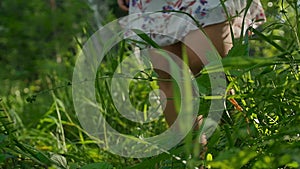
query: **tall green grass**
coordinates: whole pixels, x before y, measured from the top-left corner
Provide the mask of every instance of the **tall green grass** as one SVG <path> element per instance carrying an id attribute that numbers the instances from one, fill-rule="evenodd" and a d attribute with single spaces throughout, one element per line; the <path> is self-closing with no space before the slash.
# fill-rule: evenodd
<path id="1" fill-rule="evenodd" d="M 197 166 L 204 165 L 209 168 L 299 168 L 300 140 L 299 132 L 300 116 L 300 104 L 299 63 L 300 59 L 299 26 L 299 6 L 296 0 L 273 1 L 273 7 L 265 8 L 268 15 L 268 22 L 258 30 L 250 28 L 254 35 L 242 39 L 236 42 L 228 57 L 222 60 L 223 66 L 227 73 L 229 81 L 228 88 L 235 89 L 236 95 L 228 95 L 226 99 L 234 98 L 244 110 L 238 110 L 227 100 L 227 110 L 230 116 L 224 116 L 220 125 L 209 139 L 205 159 L 191 158 L 190 154 L 195 146 L 192 140 L 193 133 L 181 144 L 165 153 L 150 158 L 136 159 L 120 157 L 98 147 L 98 142 L 90 136 L 80 125 L 75 115 L 70 88 L 72 84 L 58 74 L 46 79 L 49 90 L 39 93 L 32 93 L 28 100 L 24 95 L 6 96 L 1 98 L 0 105 L 0 162 L 1 168 L 82 168 L 86 169 L 99 168 L 169 168 L 193 168 Z M 97 101 L 102 105 L 101 109 L 110 125 L 120 132 L 136 136 L 151 137 L 164 131 L 168 128 L 162 115 L 155 121 L 143 125 L 130 121 L 119 114 L 116 110 L 112 102 L 109 91 L 112 76 L 118 65 L 133 51 L 127 43 L 120 43 L 117 50 L 107 54 L 105 61 L 100 66 L 95 84 L 97 92 Z M 139 110 L 146 112 L 149 105 L 148 94 L 152 89 L 157 89 L 157 78 L 153 70 L 147 70 L 136 75 L 130 86 L 131 97 L 133 105 Z M 197 80 L 200 90 L 209 93 L 209 87 L 207 73 L 204 68 Z M 209 107 L 211 97 L 203 97 L 199 100 L 204 107 L 200 113 L 204 115 Z M 207 67 L 216 72 L 220 71 L 220 67 L 212 62 Z M 47 112 L 35 112 L 41 110 L 39 106 L 47 107 Z M 19 116 L 22 111 L 25 115 Z M 154 43 L 148 40 L 149 44 Z"/>

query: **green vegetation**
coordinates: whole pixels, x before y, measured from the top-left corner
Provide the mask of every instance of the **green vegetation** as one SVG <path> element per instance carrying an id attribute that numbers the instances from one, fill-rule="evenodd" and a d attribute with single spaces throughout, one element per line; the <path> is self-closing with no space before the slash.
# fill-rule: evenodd
<path id="1" fill-rule="evenodd" d="M 73 106 L 71 88 L 72 74 L 77 55 L 85 41 L 97 30 L 97 26 L 110 22 L 122 13 L 116 12 L 117 7 L 114 1 L 102 1 L 114 10 L 100 10 L 104 7 L 92 1 L 79 0 L 75 1 L 51 0 L 46 1 L 34 0 L 27 1 L 19 0 L 1 0 L 0 5 L 0 149 L 0 168 L 81 168 L 86 169 L 101 168 L 105 169 L 122 168 L 163 168 L 167 169 L 178 168 L 191 168 L 197 166 L 204 165 L 209 168 L 300 168 L 300 80 L 299 66 L 300 58 L 300 3 L 296 0 L 277 0 L 263 1 L 268 21 L 259 30 L 249 29 L 256 34 L 236 41 L 234 47 L 227 58 L 221 60 L 227 73 L 229 81 L 228 88 L 235 89 L 236 95 L 227 96 L 227 109 L 230 114 L 230 118 L 224 114 L 221 124 L 209 139 L 204 159 L 189 158 L 194 146 L 192 139 L 188 136 L 182 144 L 165 153 L 153 157 L 140 159 L 120 157 L 109 152 L 105 149 L 99 148 L 97 144 L 80 125 Z M 117 131 L 139 137 L 148 137 L 156 135 L 167 129 L 163 116 L 150 123 L 138 124 L 128 120 L 118 114 L 110 98 L 109 89 L 112 76 L 120 62 L 132 53 L 131 47 L 122 42 L 105 57 L 98 71 L 96 84 L 97 98 L 101 105 L 105 105 L 104 116 Z M 130 86 L 132 104 L 139 110 L 145 110 L 150 104 L 148 100 L 149 91 L 157 88 L 156 80 L 152 80 L 156 73 L 150 70 L 136 75 L 135 79 Z M 208 85 L 204 70 L 197 80 L 199 86 Z M 239 110 L 228 101 L 233 97 L 243 109 Z M 201 106 L 208 107 L 210 100 L 203 96 Z M 208 66 L 218 72 L 219 68 L 212 63 Z M 101 15 L 101 22 L 94 19 Z"/>

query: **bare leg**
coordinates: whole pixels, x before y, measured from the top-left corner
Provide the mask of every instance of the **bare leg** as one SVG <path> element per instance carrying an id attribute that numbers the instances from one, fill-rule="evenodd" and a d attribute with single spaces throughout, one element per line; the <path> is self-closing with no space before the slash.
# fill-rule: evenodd
<path id="1" fill-rule="evenodd" d="M 201 70 L 203 66 L 209 63 L 209 59 L 206 58 L 206 53 L 213 51 L 212 45 L 213 44 L 221 56 L 224 58 L 232 46 L 232 42 L 231 40 L 229 24 L 226 22 L 217 24 L 205 27 L 204 30 L 208 37 L 212 42 L 212 43 L 209 43 L 206 36 L 198 30 L 192 31 L 184 38 L 184 42 L 186 46 L 186 49 L 188 57 L 189 64 L 191 71 L 195 74 Z M 172 82 L 166 81 L 159 81 L 159 87 L 165 94 L 168 99 L 164 112 L 165 117 L 167 122 L 169 126 L 173 124 L 177 117 L 176 109 L 175 108 L 174 101 L 172 100 L 173 96 L 173 89 Z M 162 49 L 170 52 L 174 54 L 179 57 L 183 56 L 182 55 L 182 43 L 178 43 L 162 47 Z M 169 67 L 169 63 L 160 56 L 156 56 L 158 57 L 153 57 L 152 62 L 154 65 L 157 64 Z M 160 78 L 167 79 L 171 79 L 171 76 L 167 73 L 163 71 L 159 70 L 155 70 L 158 74 Z M 152 54 L 155 55 L 155 53 Z"/>
<path id="2" fill-rule="evenodd" d="M 204 28 L 205 34 L 206 32 L 207 37 L 199 30 L 192 31 L 185 37 L 184 42 L 187 47 L 187 52 L 189 59 L 189 64 L 190 68 L 194 74 L 196 74 L 201 70 L 203 66 L 209 63 L 210 59 L 211 58 L 207 58 L 206 53 L 214 51 L 213 48 L 217 49 L 217 52 L 222 56 L 220 57 L 225 57 L 232 46 L 232 40 L 230 34 L 230 28 L 229 23 L 226 22 L 222 23 L 208 26 Z M 212 43 L 208 42 L 208 37 Z M 213 43 L 214 48 L 212 45 Z"/>
<path id="3" fill-rule="evenodd" d="M 230 31 L 230 26 L 228 22 L 224 22 L 224 23 L 215 24 L 210 26 L 205 27 L 204 30 L 209 38 L 212 42 L 217 50 L 221 56 L 221 57 L 225 57 L 228 53 L 228 52 L 232 47 L 232 39 Z"/>
<path id="4" fill-rule="evenodd" d="M 164 111 L 164 115 L 169 126 L 171 126 L 175 121 L 177 117 L 177 113 L 175 107 L 173 97 L 173 86 L 171 81 L 170 80 L 172 79 L 171 75 L 161 70 L 155 69 L 156 73 L 158 74 L 160 79 L 165 79 L 166 81 L 160 80 L 162 81 L 158 81 L 158 84 L 160 88 L 164 93 L 167 99 L 166 106 Z M 164 66 L 162 67 L 167 67 L 168 70 L 169 68 L 169 64 L 167 60 L 163 57 L 158 55 L 157 53 L 153 52 L 150 51 L 152 56 L 152 64 L 156 66 L 157 67 Z M 176 56 L 180 57 L 182 52 L 182 45 L 181 43 L 178 43 L 162 47 L 162 49 L 169 52 L 174 54 Z"/>
<path id="5" fill-rule="evenodd" d="M 198 30 L 192 31 L 185 37 L 184 41 L 187 47 L 187 53 L 190 60 L 192 60 L 189 65 L 191 69 L 194 74 L 198 73 L 202 68 L 202 66 L 207 64 L 214 58 L 207 58 L 206 53 L 214 51 L 212 45 L 208 42 L 206 37 Z M 211 41 L 214 46 L 217 50 L 221 57 L 225 57 L 232 46 L 232 40 L 230 34 L 230 28 L 228 23 L 222 23 L 213 25 L 203 28 L 206 34 Z M 205 159 L 207 149 L 206 144 L 207 146 L 207 140 L 205 135 L 201 135 L 198 143 L 194 143 L 199 146 L 202 150 L 199 155 L 201 159 Z M 200 120 L 198 125 L 200 126 L 202 122 Z M 198 119 L 202 117 L 199 115 Z M 202 165 L 200 168 L 204 168 Z"/>

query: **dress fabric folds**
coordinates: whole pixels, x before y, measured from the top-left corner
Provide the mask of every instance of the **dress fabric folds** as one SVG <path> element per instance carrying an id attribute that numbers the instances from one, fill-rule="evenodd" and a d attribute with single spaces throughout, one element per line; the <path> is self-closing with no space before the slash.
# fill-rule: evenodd
<path id="1" fill-rule="evenodd" d="M 232 22 L 232 28 L 235 37 L 239 37 L 243 26 L 245 31 L 249 26 L 256 27 L 263 23 L 266 19 L 260 0 L 252 0 L 250 5 L 247 4 L 247 0 L 227 0 L 223 3 L 219 0 L 130 0 L 129 7 L 129 17 L 120 21 L 121 26 L 127 29 L 125 33 L 125 38 L 140 39 L 129 29 L 138 29 L 149 35 L 158 45 L 163 46 L 169 45 L 181 41 L 185 37 L 187 33 L 198 28 L 191 16 L 198 22 L 201 27 L 205 27 L 211 25 L 224 22 L 230 19 Z"/>

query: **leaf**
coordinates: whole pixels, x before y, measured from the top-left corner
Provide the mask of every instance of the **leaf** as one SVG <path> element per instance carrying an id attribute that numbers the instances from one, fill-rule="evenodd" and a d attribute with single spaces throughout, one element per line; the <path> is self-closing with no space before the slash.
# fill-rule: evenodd
<path id="1" fill-rule="evenodd" d="M 4 142 L 7 140 L 8 136 L 2 133 L 0 133 L 0 137 L 1 149 L 2 147 Z"/>
<path id="2" fill-rule="evenodd" d="M 142 31 L 138 29 L 132 29 L 132 31 L 136 33 L 139 37 L 145 41 L 150 45 L 155 48 L 158 48 L 159 50 L 160 47 L 157 43 L 150 38 L 147 34 Z"/>
<path id="3" fill-rule="evenodd" d="M 274 65 L 278 64 L 290 64 L 291 61 L 287 60 L 288 59 L 274 58 L 254 57 L 246 57 L 240 56 L 238 57 L 227 57 L 223 59 L 222 60 L 222 65 L 220 65 L 217 60 L 217 62 L 212 62 L 207 65 L 206 64 L 206 69 L 203 69 L 202 73 L 207 74 L 205 73 L 221 72 L 224 70 L 233 70 L 240 69 L 244 71 L 245 72 L 252 70 L 256 68 Z M 300 63 L 300 59 L 299 58 L 295 58 L 292 63 Z"/>
<path id="4" fill-rule="evenodd" d="M 65 157 L 61 155 L 57 154 L 52 154 L 51 156 L 51 160 L 57 163 L 58 165 L 59 163 L 61 167 L 62 166 L 66 168 L 67 168 L 67 161 Z"/>
<path id="5" fill-rule="evenodd" d="M 277 65 L 273 66 L 274 65 L 266 67 L 260 74 L 261 74 L 261 75 L 269 73 L 273 71 L 274 71 L 274 67 Z"/>
<path id="6" fill-rule="evenodd" d="M 281 52 L 285 52 L 287 51 L 271 39 L 260 32 L 253 28 L 251 28 L 249 29 L 259 37 L 273 46 L 277 49 L 281 51 Z"/>
<path id="7" fill-rule="evenodd" d="M 240 43 L 236 43 L 229 51 L 228 55 L 225 57 L 235 57 L 242 56 L 246 56 L 250 55 L 248 53 L 248 44 Z"/>
<path id="8" fill-rule="evenodd" d="M 97 163 L 94 163 L 88 164 L 80 168 L 83 169 L 112 169 L 113 167 L 112 165 L 106 162 L 101 162 Z"/>
<path id="9" fill-rule="evenodd" d="M 14 156 L 7 154 L 1 153 L 0 156 L 0 164 L 4 162 L 10 158 L 14 158 Z"/>
<path id="10" fill-rule="evenodd" d="M 211 168 L 233 169 L 231 168 L 241 168 L 245 165 L 252 159 L 257 156 L 257 153 L 254 151 L 250 149 L 241 150 L 239 149 L 232 148 L 224 152 L 222 152 L 217 156 L 213 162 L 211 162 L 207 163 L 213 167 Z"/>
<path id="11" fill-rule="evenodd" d="M 50 160 L 49 157 L 48 157 L 44 154 L 42 152 L 38 152 L 32 155 L 39 160 L 41 162 L 48 165 L 54 164 L 52 163 L 54 162 Z"/>
<path id="12" fill-rule="evenodd" d="M 299 168 L 300 164 L 299 166 L 299 163 L 298 163 L 294 161 L 295 162 L 288 163 L 286 166 L 290 168 Z"/>
<path id="13" fill-rule="evenodd" d="M 142 161 L 142 162 L 132 166 L 126 167 L 126 169 L 142 169 L 155 168 L 156 164 L 161 163 L 159 162 L 170 160 L 170 159 L 174 160 L 178 162 L 183 162 L 177 158 L 174 157 L 176 157 L 184 151 L 185 146 L 178 146 L 173 149 L 172 149 L 167 153 L 163 153 L 158 155 L 151 158 L 146 159 Z"/>

